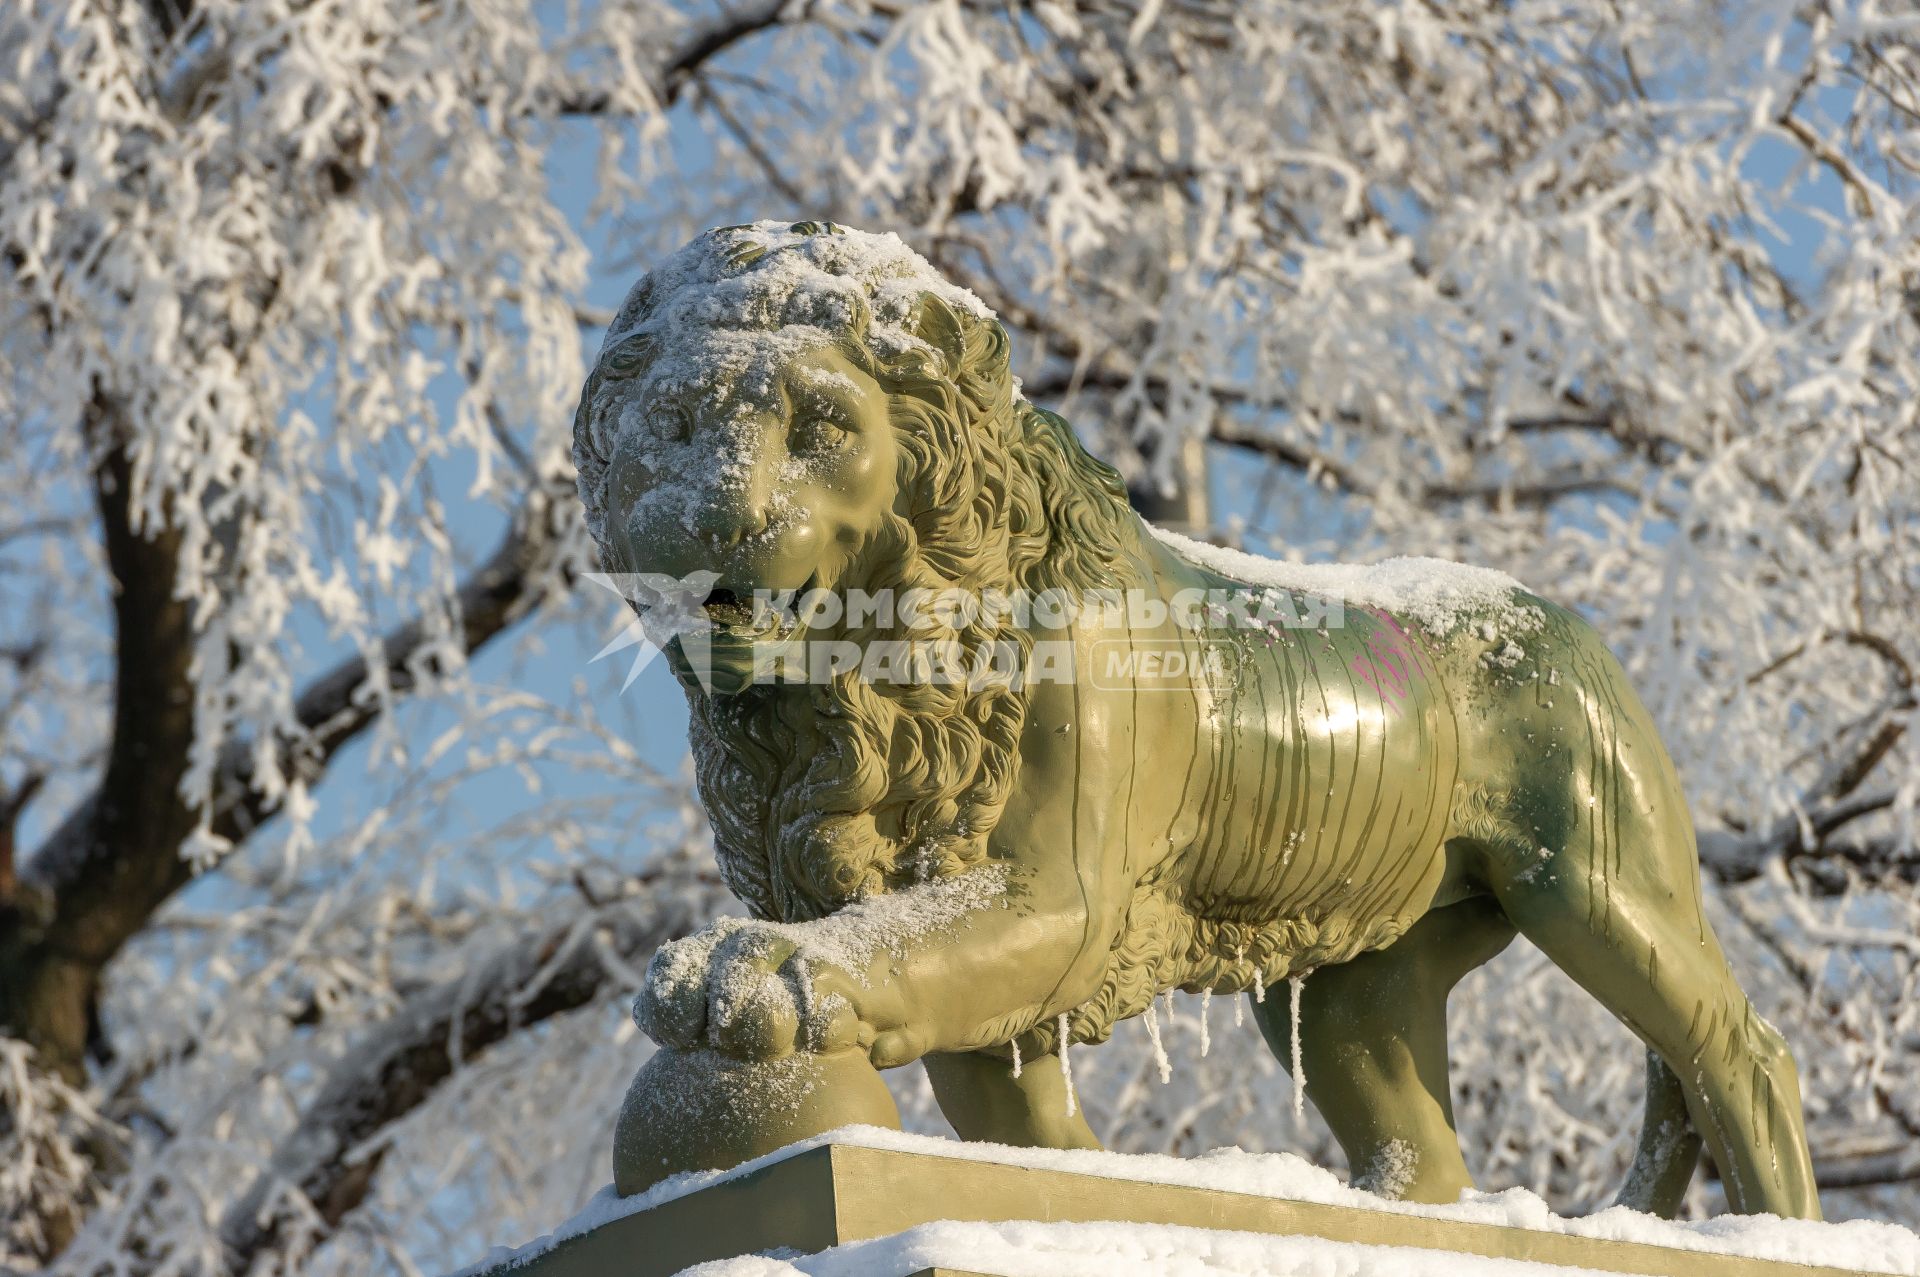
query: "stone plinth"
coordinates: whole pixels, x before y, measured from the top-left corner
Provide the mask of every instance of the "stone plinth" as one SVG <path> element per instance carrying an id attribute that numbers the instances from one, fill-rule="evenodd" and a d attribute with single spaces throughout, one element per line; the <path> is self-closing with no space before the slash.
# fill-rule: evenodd
<path id="1" fill-rule="evenodd" d="M 1845 1277 L 1858 1271 L 1508 1226 L 978 1160 L 838 1143 L 818 1146 L 602 1224 L 543 1250 L 537 1245 L 478 1270 L 487 1277 L 665 1277 L 698 1262 L 772 1250 L 812 1253 L 845 1243 L 887 1237 L 932 1221 L 1124 1222 L 1174 1225 L 1511 1259 L 1649 1277 Z M 945 1267 L 916 1270 L 910 1277 L 973 1277 Z"/>

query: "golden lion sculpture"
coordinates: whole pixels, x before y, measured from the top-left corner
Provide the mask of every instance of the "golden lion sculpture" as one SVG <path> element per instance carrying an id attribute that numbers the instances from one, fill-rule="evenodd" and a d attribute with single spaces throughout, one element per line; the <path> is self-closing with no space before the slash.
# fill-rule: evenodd
<path id="1" fill-rule="evenodd" d="M 1020 396 L 1000 323 L 897 240 L 817 223 L 757 223 L 705 233 L 638 283 L 612 326 L 575 418 L 575 458 L 589 525 L 608 571 L 707 580 L 700 650 L 678 639 L 667 650 L 691 704 L 693 749 L 725 879 L 752 913 L 660 950 L 635 1015 L 662 1047 L 637 1080 L 617 1137 L 616 1184 L 629 1193 L 673 1170 L 726 1163 L 841 1121 L 892 1119 L 872 1070 L 924 1059 L 939 1102 L 963 1137 L 1032 1145 L 1097 1146 L 1053 1057 L 1069 1042 L 1098 1042 L 1166 990 L 1254 991 L 1307 972 L 1295 1024 L 1286 997 L 1258 1001 L 1255 1018 L 1338 1136 L 1361 1182 L 1420 1201 L 1453 1200 L 1471 1181 L 1454 1133 L 1446 1068 L 1445 1000 L 1459 978 L 1523 933 L 1649 1045 L 1646 1127 L 1623 1201 L 1671 1214 L 1706 1139 L 1737 1211 L 1818 1215 L 1791 1055 L 1737 985 L 1703 915 L 1692 827 L 1673 769 L 1620 667 L 1587 624 L 1496 573 L 1417 559 L 1364 569 L 1289 566 L 1181 541 L 1141 523 L 1114 471 L 1087 455 L 1066 423 Z M 877 679 L 863 666 L 798 659 L 809 645 L 865 650 L 929 632 L 974 675 Z M 758 607 L 766 598 L 879 597 L 889 591 L 1050 600 L 1050 606 L 956 608 L 940 618 Z M 1110 608 L 1060 608 L 1059 600 L 1146 603 L 1117 627 Z"/>

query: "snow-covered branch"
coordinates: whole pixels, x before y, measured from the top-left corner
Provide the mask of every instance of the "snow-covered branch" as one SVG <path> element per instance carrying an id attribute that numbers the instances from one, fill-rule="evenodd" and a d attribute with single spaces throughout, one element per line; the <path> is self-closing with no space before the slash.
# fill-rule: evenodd
<path id="1" fill-rule="evenodd" d="M 288 1246 L 285 1231 L 305 1231 L 297 1250 L 310 1249 L 364 1198 L 390 1144 L 379 1136 L 427 1100 L 452 1073 L 502 1039 L 596 1000 L 610 982 L 621 987 L 662 942 L 690 933 L 726 903 L 725 893 L 710 862 L 678 855 L 633 878 L 625 899 L 590 907 L 560 922 L 518 933 L 452 979 L 414 995 L 347 1047 L 277 1150 L 273 1162 L 228 1212 L 220 1229 L 238 1270 L 245 1270 L 267 1246 Z"/>

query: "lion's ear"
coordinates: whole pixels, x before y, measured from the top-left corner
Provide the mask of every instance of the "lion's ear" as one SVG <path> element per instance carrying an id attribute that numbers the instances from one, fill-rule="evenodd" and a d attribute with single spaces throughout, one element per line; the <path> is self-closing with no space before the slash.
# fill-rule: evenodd
<path id="1" fill-rule="evenodd" d="M 620 380 L 630 378 L 641 372 L 651 360 L 654 353 L 655 340 L 651 334 L 633 334 L 617 342 L 600 355 L 595 372 L 604 380 Z"/>
<path id="2" fill-rule="evenodd" d="M 930 293 L 922 293 L 915 306 L 912 318 L 912 329 L 919 338 L 941 353 L 946 363 L 946 371 L 950 377 L 958 374 L 966 359 L 966 337 L 961 317 L 944 301 Z"/>

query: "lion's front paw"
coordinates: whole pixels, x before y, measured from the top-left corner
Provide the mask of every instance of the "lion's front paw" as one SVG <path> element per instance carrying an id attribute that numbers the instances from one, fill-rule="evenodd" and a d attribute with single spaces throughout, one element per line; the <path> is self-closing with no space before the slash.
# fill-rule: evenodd
<path id="1" fill-rule="evenodd" d="M 707 1009 L 707 970 L 719 936 L 711 930 L 661 945 L 649 963 L 643 987 L 635 999 L 631 1013 L 637 1026 L 660 1046 L 691 1049 L 705 1044 Z"/>
<path id="2" fill-rule="evenodd" d="M 634 1018 L 639 1027 L 661 1045 L 687 1049 L 709 1046 L 742 1060 L 778 1059 L 798 1049 L 828 1051 L 866 1042 L 858 1014 L 852 1003 L 853 980 L 834 966 L 801 955 L 792 942 L 770 929 L 747 924 L 715 928 L 662 947 L 649 965 L 646 984 L 635 1003 Z"/>

